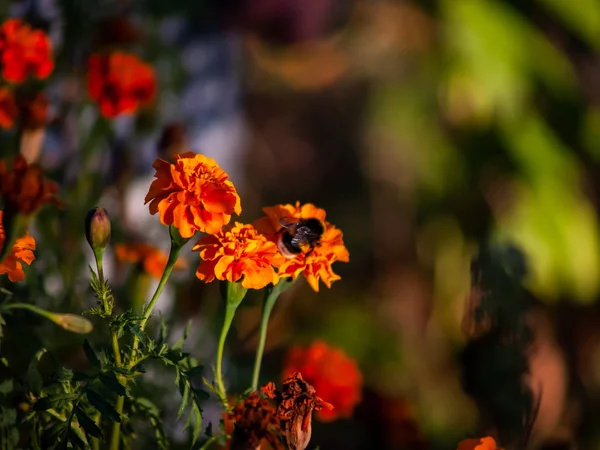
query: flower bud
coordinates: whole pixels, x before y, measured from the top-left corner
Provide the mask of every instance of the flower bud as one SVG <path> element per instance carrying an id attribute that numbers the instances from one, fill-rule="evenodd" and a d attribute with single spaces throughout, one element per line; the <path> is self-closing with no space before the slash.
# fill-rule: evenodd
<path id="1" fill-rule="evenodd" d="M 93 329 L 93 324 L 87 319 L 81 316 L 67 313 L 63 314 L 51 313 L 47 317 L 56 324 L 68 331 L 75 333 L 82 334 L 86 334 L 90 333 Z"/>
<path id="2" fill-rule="evenodd" d="M 104 251 L 110 240 L 111 234 L 111 223 L 106 209 L 97 207 L 87 213 L 85 226 L 86 238 L 90 246 L 95 253 Z"/>

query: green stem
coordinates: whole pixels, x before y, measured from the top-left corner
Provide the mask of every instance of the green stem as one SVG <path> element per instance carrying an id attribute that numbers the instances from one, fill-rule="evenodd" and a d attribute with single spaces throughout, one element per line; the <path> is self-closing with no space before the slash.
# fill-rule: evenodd
<path id="1" fill-rule="evenodd" d="M 224 320 L 218 344 L 215 369 L 214 373 L 216 386 L 216 391 L 219 398 L 226 411 L 230 410 L 228 402 L 227 395 L 222 373 L 222 361 L 226 338 L 230 328 L 237 309 L 241 303 L 247 292 L 247 288 L 244 288 L 240 283 L 232 282 L 225 282 L 226 290 L 222 293 L 226 301 L 225 313 Z"/>
<path id="2" fill-rule="evenodd" d="M 144 330 L 147 323 L 152 313 L 154 307 L 168 280 L 181 251 L 182 246 L 172 240 L 171 243 L 171 247 L 167 263 L 164 271 L 157 287 L 148 305 L 143 308 L 143 317 L 140 323 L 141 330 Z M 131 368 L 138 362 L 133 360 L 139 346 L 139 338 L 135 335 L 134 337 L 129 367 Z"/>
<path id="3" fill-rule="evenodd" d="M 289 288 L 294 281 L 280 280 L 277 285 L 268 287 L 265 293 L 265 299 L 262 312 L 259 333 L 259 339 L 255 359 L 251 387 L 253 392 L 257 390 L 266 339 L 268 327 L 269 319 L 275 304 L 280 294 Z"/>
<path id="4" fill-rule="evenodd" d="M 215 373 L 215 379 L 217 386 L 217 392 L 224 407 L 228 410 L 229 408 L 227 396 L 222 373 L 222 362 L 224 349 L 226 338 L 232 323 L 238 305 L 232 305 L 228 304 L 226 308 L 224 321 L 219 340 L 217 349 Z"/>

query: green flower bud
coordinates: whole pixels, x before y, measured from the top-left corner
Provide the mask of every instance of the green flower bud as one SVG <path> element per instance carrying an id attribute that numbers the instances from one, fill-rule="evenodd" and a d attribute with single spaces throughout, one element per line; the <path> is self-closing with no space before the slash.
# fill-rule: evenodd
<path id="1" fill-rule="evenodd" d="M 56 324 L 68 331 L 75 333 L 82 334 L 86 334 L 90 333 L 93 329 L 93 324 L 87 319 L 81 316 L 67 313 L 63 314 L 54 313 L 50 313 L 47 317 Z"/>
<path id="2" fill-rule="evenodd" d="M 88 212 L 85 223 L 85 228 L 86 238 L 90 246 L 95 253 L 104 251 L 110 240 L 111 234 L 111 223 L 106 209 L 97 207 Z"/>

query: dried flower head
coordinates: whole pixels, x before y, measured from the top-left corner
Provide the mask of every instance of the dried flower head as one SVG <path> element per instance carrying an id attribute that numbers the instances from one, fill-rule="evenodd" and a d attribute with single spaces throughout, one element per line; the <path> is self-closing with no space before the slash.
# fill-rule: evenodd
<path id="1" fill-rule="evenodd" d="M 196 274 L 198 278 L 208 283 L 216 279 L 236 282 L 241 279 L 242 287 L 250 289 L 260 289 L 271 283 L 275 284 L 280 280 L 273 266 L 282 263 L 283 259 L 274 243 L 269 241 L 252 226 L 236 222 L 234 226 L 224 228 L 215 235 L 205 235 L 194 245 L 193 250 L 198 251 L 203 261 L 199 264 Z"/>
<path id="2" fill-rule="evenodd" d="M 14 157 L 11 165 L 5 160 L 0 160 L 0 195 L 4 204 L 5 211 L 17 212 L 27 216 L 34 214 L 40 208 L 47 203 L 59 206 L 63 204 L 56 198 L 55 194 L 58 190 L 57 184 L 47 179 L 46 178 L 41 167 L 36 164 L 29 165 L 23 156 L 19 155 Z"/>
<path id="3" fill-rule="evenodd" d="M 10 281 L 15 282 L 21 281 L 25 278 L 25 274 L 23 270 L 22 263 L 30 265 L 35 258 L 33 252 L 36 248 L 36 244 L 34 238 L 27 233 L 24 237 L 17 238 L 10 251 L 0 263 L 0 275 L 7 274 Z M 2 222 L 4 212 L 0 211 L 0 252 L 6 241 L 6 237 Z"/>
<path id="4" fill-rule="evenodd" d="M 498 448 L 495 441 L 492 437 L 484 437 L 480 439 L 476 438 L 466 439 L 460 442 L 458 446 L 458 450 L 497 450 Z"/>
<path id="5" fill-rule="evenodd" d="M 12 91 L 7 88 L 0 88 L 0 128 L 9 129 L 13 127 L 15 123 L 16 118 L 18 114 L 18 110 L 14 95 Z"/>
<path id="6" fill-rule="evenodd" d="M 32 75 L 39 79 L 43 79 L 49 76 L 54 67 L 52 48 L 49 37 L 42 30 L 32 30 L 30 26 L 17 19 L 9 19 L 0 24 L 0 67 L 2 76 L 9 82 L 22 83 L 28 76 Z"/>
<path id="7" fill-rule="evenodd" d="M 219 232 L 223 226 L 229 223 L 232 214 L 241 214 L 241 206 L 240 199 L 234 186 L 226 172 L 222 170 L 214 160 L 203 155 L 189 152 L 176 156 L 175 164 L 171 164 L 164 160 L 160 159 L 155 160 L 153 166 L 156 170 L 155 177 L 145 198 L 145 203 L 150 202 L 149 208 L 151 214 L 159 213 L 161 222 L 165 225 L 174 225 L 183 238 L 190 238 L 197 231 L 213 234 Z"/>
<path id="8" fill-rule="evenodd" d="M 98 102 L 101 114 L 107 118 L 113 118 L 121 114 L 127 114 L 134 113 L 138 108 L 150 105 L 156 94 L 156 76 L 152 66 L 142 61 L 135 55 L 124 52 L 115 52 L 108 54 L 93 54 L 88 61 L 88 88 L 90 97 Z"/>
<path id="9" fill-rule="evenodd" d="M 328 409 L 333 409 L 333 405 L 316 396 L 316 392 L 314 388 L 303 379 L 301 374 L 297 372 L 293 374 L 284 381 L 282 386 L 282 390 L 278 391 L 272 381 L 260 389 L 270 398 L 275 399 L 277 406 L 276 416 L 280 421 L 280 427 L 284 434 L 287 444 L 291 450 L 304 450 L 310 441 L 312 432 L 312 412 Z"/>
<path id="10" fill-rule="evenodd" d="M 323 421 L 329 421 L 344 417 L 350 417 L 353 413 L 355 406 L 360 402 L 362 395 L 362 375 L 355 361 L 349 357 L 340 349 L 329 345 L 323 341 L 318 340 L 308 347 L 292 347 L 285 358 L 283 374 L 287 376 L 296 372 L 301 372 L 305 380 L 309 383 L 322 395 L 336 405 L 335 409 L 324 409 L 317 413 L 317 417 Z"/>
<path id="11" fill-rule="evenodd" d="M 262 208 L 266 216 L 255 223 L 256 227 L 272 241 L 276 242 L 280 239 L 281 220 L 316 218 L 325 223 L 325 231 L 320 241 L 320 245 L 310 252 L 298 254 L 296 257 L 287 259 L 279 266 L 278 273 L 280 277 L 291 277 L 295 279 L 301 274 L 305 275 L 306 280 L 315 291 L 319 291 L 319 279 L 329 288 L 332 282 L 340 279 L 339 275 L 335 274 L 332 269 L 332 264 L 337 261 L 349 262 L 349 253 L 344 244 L 342 232 L 333 225 L 325 221 L 326 214 L 324 210 L 309 204 L 300 205 L 298 201 L 295 206 L 290 204 Z"/>
<path id="12" fill-rule="evenodd" d="M 241 402 L 237 404 L 229 415 L 228 419 L 234 422 L 234 426 L 231 439 L 230 450 L 254 450 L 261 447 L 261 441 L 265 440 L 274 448 L 280 448 L 280 442 L 278 430 L 279 421 L 276 416 L 276 409 L 270 400 L 263 397 L 257 392 L 252 392 Z"/>
<path id="13" fill-rule="evenodd" d="M 148 244 L 138 243 L 132 243 L 124 244 L 120 243 L 115 246 L 115 255 L 117 259 L 122 262 L 137 263 L 141 265 L 146 273 L 157 279 L 161 278 L 168 260 L 168 255 L 161 249 Z M 176 262 L 174 266 L 174 270 L 184 269 L 187 265 L 185 260 L 180 258 Z"/>

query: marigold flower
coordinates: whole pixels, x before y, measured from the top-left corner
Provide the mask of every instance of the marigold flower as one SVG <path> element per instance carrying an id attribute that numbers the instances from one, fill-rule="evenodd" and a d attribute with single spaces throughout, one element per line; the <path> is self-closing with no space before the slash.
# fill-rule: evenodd
<path id="1" fill-rule="evenodd" d="M 0 88 L 0 128 L 7 129 L 11 129 L 14 125 L 15 121 L 18 111 L 16 103 L 13 92 L 6 88 Z"/>
<path id="2" fill-rule="evenodd" d="M 231 440 L 229 447 L 230 450 L 252 450 L 260 448 L 263 440 L 269 443 L 275 449 L 280 448 L 280 442 L 278 430 L 279 421 L 276 415 L 276 409 L 270 400 L 261 396 L 258 392 L 252 392 L 241 402 L 236 405 L 228 416 L 229 421 L 234 422 Z"/>
<path id="3" fill-rule="evenodd" d="M 148 244 L 138 243 L 134 243 L 124 244 L 120 243 L 115 245 L 115 255 L 118 261 L 133 263 L 139 263 L 145 272 L 157 279 L 161 278 L 168 260 L 168 255 L 161 249 Z M 184 269 L 187 265 L 184 259 L 178 259 L 173 267 L 176 270 Z"/>
<path id="4" fill-rule="evenodd" d="M 203 155 L 187 152 L 176 156 L 176 160 L 173 165 L 160 158 L 156 159 L 153 166 L 156 170 L 155 177 L 145 198 L 145 203 L 150 202 L 149 208 L 151 215 L 159 212 L 161 223 L 175 226 L 183 238 L 191 238 L 196 231 L 212 234 L 219 232 L 223 226 L 229 223 L 232 214 L 241 214 L 241 206 L 240 199 L 233 184 L 228 178 L 227 173 L 221 169 L 214 160 Z"/>
<path id="5" fill-rule="evenodd" d="M 312 204 L 305 204 L 301 206 L 299 201 L 294 205 L 288 204 L 262 208 L 266 216 L 256 222 L 256 227 L 272 241 L 277 242 L 280 236 L 281 220 L 316 218 L 325 223 L 325 231 L 320 242 L 320 246 L 314 248 L 311 252 L 298 254 L 295 258 L 287 258 L 278 268 L 279 277 L 291 277 L 295 279 L 302 273 L 311 287 L 318 292 L 320 279 L 329 288 L 332 282 L 340 279 L 340 276 L 334 273 L 331 266 L 336 261 L 349 262 L 349 253 L 344 244 L 342 232 L 333 225 L 325 221 L 326 214 L 324 210 L 316 207 Z"/>
<path id="6" fill-rule="evenodd" d="M 51 42 L 48 36 L 41 30 L 32 30 L 30 26 L 17 19 L 8 19 L 0 25 L 0 64 L 2 76 L 8 81 L 19 83 L 24 81 L 31 74 L 39 79 L 47 78 L 54 68 Z"/>
<path id="7" fill-rule="evenodd" d="M 11 251 L 0 264 L 0 275 L 7 274 L 10 281 L 15 282 L 21 281 L 25 278 L 25 274 L 23 270 L 22 263 L 30 265 L 35 258 L 33 252 L 36 248 L 36 244 L 34 238 L 28 234 L 17 239 L 14 244 Z M 6 237 L 2 222 L 4 212 L 0 211 L 0 249 L 1 251 L 6 241 Z"/>
<path id="8" fill-rule="evenodd" d="M 329 409 L 333 409 L 333 405 L 316 396 L 316 392 L 313 386 L 304 381 L 301 374 L 298 371 L 283 381 L 282 391 L 277 390 L 274 383 L 270 382 L 260 389 L 270 398 L 275 399 L 277 406 L 276 416 L 280 421 L 280 427 L 283 432 L 290 450 L 303 450 L 307 447 L 311 437 L 312 431 L 312 412 Z"/>
<path id="9" fill-rule="evenodd" d="M 492 437 L 484 437 L 480 439 L 476 438 L 472 439 L 466 439 L 460 442 L 458 446 L 458 450 L 497 450 L 498 448 L 495 441 Z"/>
<path id="10" fill-rule="evenodd" d="M 58 190 L 57 184 L 45 178 L 42 168 L 36 164 L 29 165 L 22 155 L 18 155 L 13 158 L 12 168 L 6 160 L 0 160 L 0 195 L 4 203 L 5 211 L 17 212 L 22 214 L 28 216 L 34 213 L 44 204 L 49 203 L 60 206 L 61 202 L 56 198 L 55 194 Z"/>
<path id="11" fill-rule="evenodd" d="M 108 54 L 94 54 L 88 60 L 88 90 L 91 98 L 98 102 L 101 114 L 107 118 L 113 118 L 121 114 L 133 113 L 141 106 L 148 106 L 153 100 L 156 94 L 156 76 L 152 66 L 142 61 L 135 55 L 124 52 L 115 52 Z"/>
<path id="12" fill-rule="evenodd" d="M 333 347 L 321 340 L 317 340 L 307 348 L 298 346 L 291 348 L 285 358 L 283 374 L 288 376 L 296 372 L 301 372 L 304 379 L 314 387 L 320 394 L 336 405 L 334 410 L 323 409 L 316 416 L 323 421 L 330 421 L 339 418 L 352 416 L 355 407 L 362 399 L 362 375 L 355 361 L 346 355 L 341 349 Z"/>
<path id="13" fill-rule="evenodd" d="M 271 283 L 275 284 L 280 280 L 272 265 L 281 264 L 283 259 L 274 243 L 269 241 L 252 226 L 236 222 L 234 226 L 223 229 L 215 235 L 205 235 L 194 245 L 193 250 L 198 250 L 203 261 L 199 265 L 195 276 L 206 282 L 210 282 L 216 279 L 236 282 L 242 279 L 242 287 L 250 289 L 260 289 Z"/>

